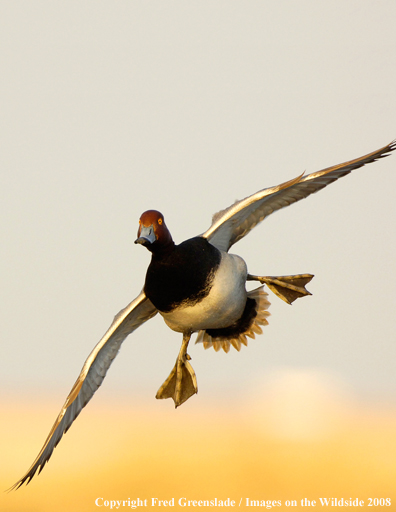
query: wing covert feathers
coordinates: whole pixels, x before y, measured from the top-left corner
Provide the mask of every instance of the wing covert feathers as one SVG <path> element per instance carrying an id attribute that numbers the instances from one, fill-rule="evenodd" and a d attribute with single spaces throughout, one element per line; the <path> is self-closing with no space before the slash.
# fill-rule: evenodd
<path id="1" fill-rule="evenodd" d="M 17 489 L 25 483 L 29 483 L 37 471 L 40 473 L 52 454 L 54 449 L 80 413 L 83 408 L 90 400 L 101 384 L 112 362 L 116 356 L 124 339 L 141 325 L 157 313 L 156 309 L 142 291 L 138 297 L 116 315 L 112 324 L 101 340 L 95 347 L 87 359 L 52 428 L 40 452 L 26 474 L 8 490 Z"/>
<path id="2" fill-rule="evenodd" d="M 390 152 L 396 149 L 396 140 L 378 150 L 359 158 L 327 168 L 321 171 L 304 176 L 303 174 L 294 179 L 275 187 L 264 189 L 236 203 L 214 215 L 211 226 L 202 236 L 207 239 L 220 250 L 228 251 L 230 247 L 246 235 L 254 227 L 266 217 L 275 211 L 301 200 L 318 191 L 342 177 L 348 174 L 353 170 L 384 157 L 388 156 Z"/>

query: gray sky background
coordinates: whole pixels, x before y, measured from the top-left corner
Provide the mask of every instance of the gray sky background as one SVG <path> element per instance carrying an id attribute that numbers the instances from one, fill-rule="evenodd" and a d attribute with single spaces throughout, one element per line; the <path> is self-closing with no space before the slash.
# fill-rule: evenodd
<path id="1" fill-rule="evenodd" d="M 0 394 L 6 396 L 57 395 L 60 406 L 90 352 L 110 324 L 114 315 L 141 291 L 150 253 L 134 244 L 140 214 L 151 207 L 162 211 L 176 243 L 207 230 L 213 213 L 262 188 L 276 185 L 305 171 L 309 173 L 369 153 L 396 138 L 396 5 L 395 1 L 235 1 L 111 2 L 78 0 L 66 2 L 22 1 L 0 3 L 0 99 L 1 351 Z M 244 399 L 274 371 L 315 372 L 334 379 L 363 400 L 396 400 L 395 344 L 396 235 L 396 159 L 395 155 L 359 170 L 317 194 L 270 217 L 231 250 L 244 257 L 252 274 L 275 275 L 311 272 L 316 276 L 309 286 L 314 295 L 289 306 L 271 294 L 270 325 L 240 353 L 218 353 L 193 345 L 190 350 L 201 393 L 192 400 L 221 402 L 233 395 Z M 154 395 L 173 365 L 182 340 L 158 316 L 127 339 L 105 380 L 102 396 L 110 399 L 127 394 L 157 407 Z"/>

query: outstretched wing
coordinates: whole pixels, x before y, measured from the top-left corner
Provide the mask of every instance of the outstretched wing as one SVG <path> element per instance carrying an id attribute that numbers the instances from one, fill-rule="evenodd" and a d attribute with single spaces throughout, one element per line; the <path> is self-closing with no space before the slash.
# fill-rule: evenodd
<path id="1" fill-rule="evenodd" d="M 68 430 L 83 408 L 90 400 L 101 384 L 113 360 L 116 356 L 124 339 L 137 328 L 156 314 L 157 310 L 142 291 L 138 297 L 116 315 L 112 324 L 101 340 L 95 347 L 87 359 L 52 428 L 39 454 L 26 474 L 8 490 L 18 489 L 25 482 L 29 483 L 35 474 L 37 470 L 41 471 L 51 456 L 54 449 L 60 441 L 63 435 Z"/>
<path id="2" fill-rule="evenodd" d="M 246 235 L 249 231 L 270 214 L 293 203 L 305 198 L 318 191 L 354 170 L 383 157 L 388 156 L 390 152 L 396 149 L 396 140 L 382 148 L 360 158 L 343 163 L 306 176 L 301 175 L 296 178 L 275 187 L 264 189 L 236 203 L 214 215 L 211 227 L 201 235 L 219 249 L 227 252 L 231 246 Z"/>

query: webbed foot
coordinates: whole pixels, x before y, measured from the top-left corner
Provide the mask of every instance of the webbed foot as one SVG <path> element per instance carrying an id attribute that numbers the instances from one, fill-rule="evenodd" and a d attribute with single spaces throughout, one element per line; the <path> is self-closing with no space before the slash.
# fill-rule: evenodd
<path id="1" fill-rule="evenodd" d="M 187 347 L 190 339 L 190 335 L 183 335 L 183 342 L 175 365 L 170 374 L 158 391 L 156 395 L 157 399 L 173 398 L 176 408 L 185 402 L 192 396 L 198 392 L 197 381 L 195 373 L 189 361 L 191 359 L 187 352 Z"/>
<path id="2" fill-rule="evenodd" d="M 314 276 L 310 274 L 302 274 L 290 276 L 256 276 L 248 274 L 247 280 L 256 280 L 268 286 L 268 288 L 280 298 L 289 304 L 290 304 L 298 298 L 305 296 L 312 295 L 304 286 L 309 283 Z"/>

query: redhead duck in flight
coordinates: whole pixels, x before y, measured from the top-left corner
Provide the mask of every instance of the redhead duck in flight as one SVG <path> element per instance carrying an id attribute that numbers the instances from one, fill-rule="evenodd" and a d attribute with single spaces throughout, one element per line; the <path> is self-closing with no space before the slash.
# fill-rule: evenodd
<path id="1" fill-rule="evenodd" d="M 267 324 L 269 302 L 263 288 L 264 284 L 280 298 L 290 304 L 299 297 L 310 295 L 304 286 L 313 278 L 311 274 L 288 276 L 258 276 L 248 273 L 246 263 L 241 257 L 228 253 L 229 249 L 267 216 L 318 191 L 354 170 L 385 156 L 396 149 L 396 140 L 384 147 L 363 157 L 305 176 L 301 175 L 283 184 L 262 190 L 236 203 L 214 215 L 212 224 L 206 232 L 179 244 L 175 244 L 160 212 L 154 210 L 144 211 L 139 220 L 138 237 L 135 242 L 147 248 L 151 253 L 151 262 L 148 268 L 143 289 L 136 299 L 118 313 L 110 327 L 88 357 L 38 456 L 28 471 L 11 489 L 19 488 L 22 484 L 31 480 L 37 471 L 41 471 L 64 434 L 102 383 L 107 371 L 126 337 L 149 319 L 160 313 L 169 327 L 183 336 L 182 345 L 173 369 L 157 393 L 156 398 L 173 398 L 176 408 L 197 392 L 197 381 L 187 350 L 191 335 L 198 331 L 197 343 L 203 343 L 205 348 L 213 347 L 216 351 L 222 348 L 227 352 L 233 347 L 237 350 L 247 343 L 246 337 L 254 337 L 262 332 L 261 326 Z M 253 291 L 246 291 L 246 281 L 258 281 L 261 285 Z"/>

